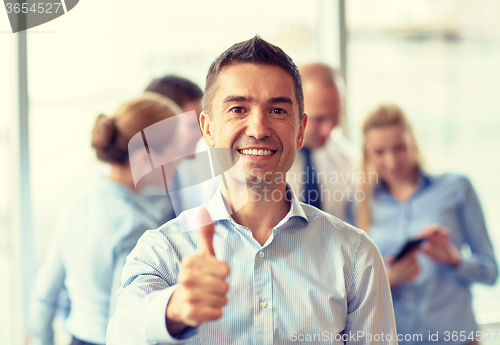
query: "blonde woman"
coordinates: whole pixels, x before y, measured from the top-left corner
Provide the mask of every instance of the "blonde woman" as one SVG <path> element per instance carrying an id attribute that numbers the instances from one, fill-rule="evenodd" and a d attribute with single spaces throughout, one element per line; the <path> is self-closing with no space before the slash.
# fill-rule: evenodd
<path id="1" fill-rule="evenodd" d="M 124 103 L 111 118 L 101 114 L 97 119 L 92 134 L 91 142 L 98 159 L 111 165 L 109 175 L 95 178 L 82 187 L 61 212 L 53 241 L 39 270 L 32 290 L 29 322 L 32 344 L 54 345 L 52 323 L 60 291 L 66 288 L 71 306 L 65 325 L 72 338 L 72 345 L 104 344 L 107 324 L 113 313 L 123 265 L 126 257 L 144 231 L 157 227 L 174 217 L 172 206 L 167 196 L 144 195 L 137 192 L 134 175 L 147 178 L 150 169 L 149 156 L 162 157 L 164 161 L 171 156 L 179 156 L 173 143 L 178 142 L 181 122 L 175 115 L 181 112 L 174 102 L 157 94 L 147 93 L 141 97 Z M 130 141 L 147 128 L 167 118 L 160 137 L 149 138 L 146 144 L 141 140 Z M 164 179 L 169 181 L 175 172 L 175 163 L 162 168 Z M 148 163 L 143 168 L 141 162 Z"/>
<path id="2" fill-rule="evenodd" d="M 364 146 L 363 170 L 368 177 L 375 170 L 379 179 L 363 186 L 366 197 L 359 208 L 357 225 L 369 233 L 386 259 L 388 276 L 391 287 L 400 344 L 473 344 L 481 337 L 472 311 L 470 285 L 477 282 L 491 285 L 497 280 L 498 270 L 478 199 L 468 178 L 462 175 L 448 173 L 434 176 L 425 171 L 419 150 L 409 122 L 401 109 L 397 105 L 387 104 L 379 106 L 369 113 L 363 124 Z M 426 238 L 422 245 L 400 260 L 394 258 L 407 241 L 416 238 Z M 462 255 L 460 248 L 470 246 L 470 256 Z"/>

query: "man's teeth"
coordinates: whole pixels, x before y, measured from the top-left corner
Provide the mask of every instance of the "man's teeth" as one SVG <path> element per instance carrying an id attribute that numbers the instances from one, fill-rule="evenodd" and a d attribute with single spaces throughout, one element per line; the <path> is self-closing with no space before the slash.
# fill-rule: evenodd
<path id="1" fill-rule="evenodd" d="M 245 155 L 261 156 L 268 155 L 272 155 L 273 153 L 273 151 L 272 150 L 254 149 L 243 149 L 245 150 L 240 150 L 240 154 L 241 153 Z"/>

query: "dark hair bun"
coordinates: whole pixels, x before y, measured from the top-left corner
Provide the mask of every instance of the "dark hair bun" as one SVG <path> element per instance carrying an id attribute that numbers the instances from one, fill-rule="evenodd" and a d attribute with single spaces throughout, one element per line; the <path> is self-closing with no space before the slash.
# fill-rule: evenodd
<path id="1" fill-rule="evenodd" d="M 138 148 L 134 146 L 129 146 L 130 140 L 144 129 L 158 122 L 174 116 L 183 112 L 173 101 L 158 94 L 148 92 L 137 98 L 126 102 L 120 105 L 112 117 L 108 117 L 104 115 L 99 115 L 96 120 L 91 136 L 91 145 L 95 150 L 98 159 L 104 162 L 121 165 L 129 163 L 129 149 L 134 151 Z M 171 136 L 175 129 L 177 121 L 170 122 L 170 128 L 164 133 L 164 138 L 158 140 L 163 140 Z M 142 148 L 144 148 L 144 142 Z"/>
<path id="2" fill-rule="evenodd" d="M 93 148 L 105 150 L 112 144 L 116 133 L 116 128 L 113 120 L 105 115 L 102 114 L 97 117 L 92 133 L 91 142 Z"/>

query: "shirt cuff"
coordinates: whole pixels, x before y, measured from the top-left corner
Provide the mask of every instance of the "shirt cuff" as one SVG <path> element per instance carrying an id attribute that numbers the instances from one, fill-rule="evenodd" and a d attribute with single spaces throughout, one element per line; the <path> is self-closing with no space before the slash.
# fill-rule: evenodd
<path id="1" fill-rule="evenodd" d="M 198 327 L 188 327 L 179 334 L 178 336 L 174 337 L 168 332 L 166 325 L 166 308 L 172 295 L 177 288 L 177 284 L 158 292 L 151 299 L 147 308 L 147 314 L 148 316 L 146 333 L 149 342 L 156 343 L 181 344 L 187 343 L 198 333 Z"/>
<path id="2" fill-rule="evenodd" d="M 474 281 L 479 281 L 481 274 L 481 268 L 478 264 L 473 258 L 461 258 L 458 264 L 454 269 L 456 276 L 461 279 L 467 283 Z"/>

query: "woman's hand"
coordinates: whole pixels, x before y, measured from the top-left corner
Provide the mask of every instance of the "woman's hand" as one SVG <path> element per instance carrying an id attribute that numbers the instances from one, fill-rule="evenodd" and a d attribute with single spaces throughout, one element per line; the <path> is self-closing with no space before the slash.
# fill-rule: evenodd
<path id="1" fill-rule="evenodd" d="M 434 260 L 441 263 L 445 263 L 455 267 L 459 264 L 461 257 L 460 251 L 451 243 L 449 233 L 450 233 L 449 228 L 436 224 L 432 224 L 423 229 L 419 236 L 427 239 L 422 245 L 420 249 L 422 252 Z"/>
<path id="2" fill-rule="evenodd" d="M 410 253 L 401 259 L 395 262 L 393 255 L 389 255 L 385 258 L 389 266 L 387 270 L 388 277 L 391 288 L 393 288 L 399 285 L 410 281 L 414 279 L 420 272 L 420 268 L 416 258 L 417 248 Z"/>

